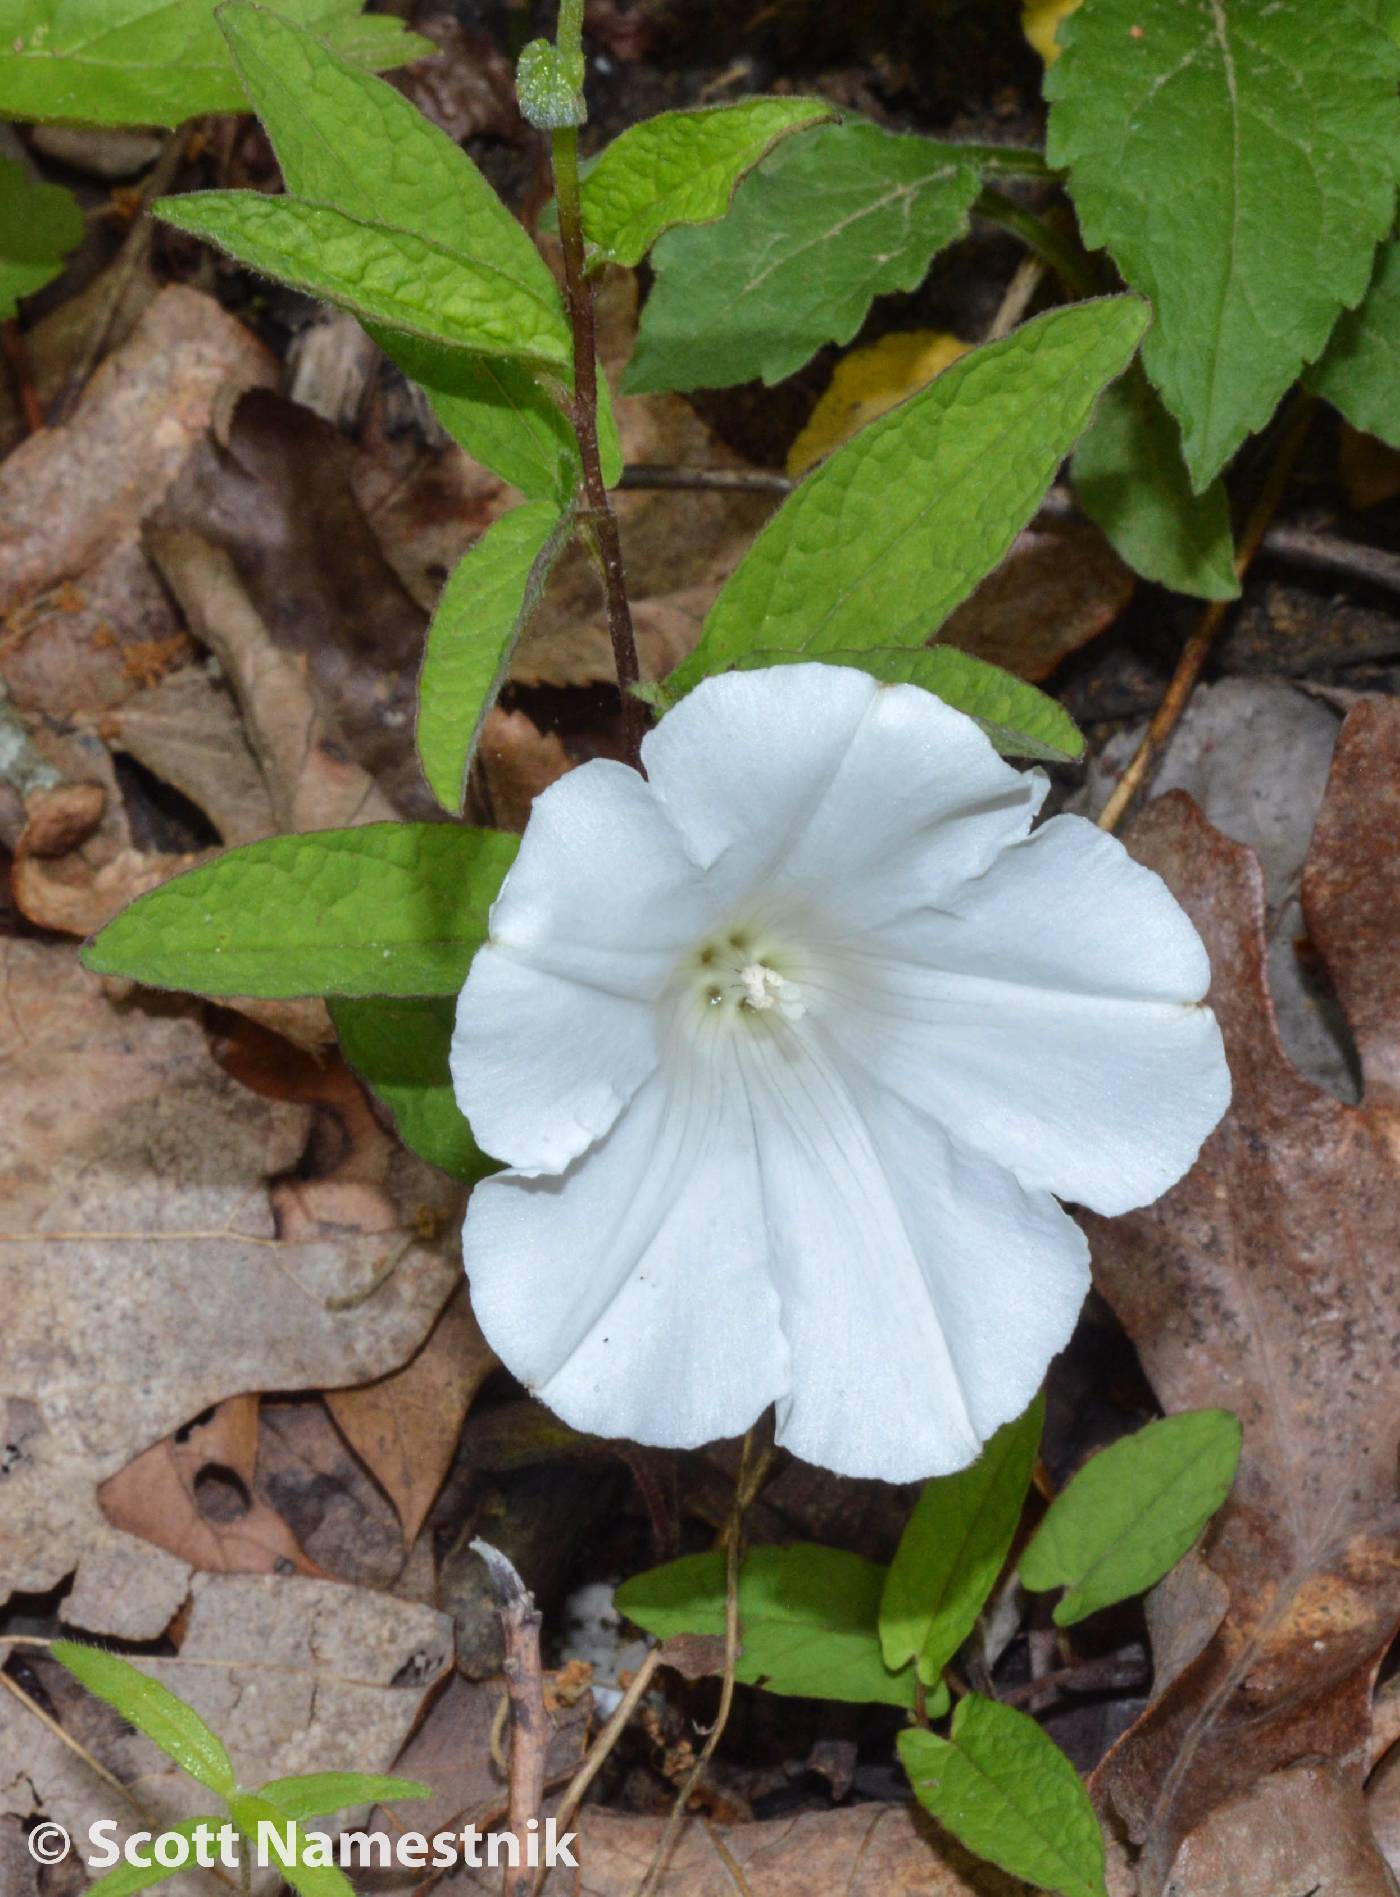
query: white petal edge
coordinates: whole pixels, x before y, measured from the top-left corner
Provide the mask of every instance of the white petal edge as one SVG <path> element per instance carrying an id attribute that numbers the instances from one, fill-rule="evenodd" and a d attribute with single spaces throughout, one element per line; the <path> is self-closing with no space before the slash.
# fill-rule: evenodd
<path id="1" fill-rule="evenodd" d="M 752 1130 L 736 1074 L 705 1070 L 676 1092 L 660 1074 L 644 1085 L 608 1135 L 559 1178 L 532 1180 L 508 1171 L 479 1183 L 469 1203 L 462 1244 L 474 1310 L 487 1339 L 503 1361 L 542 1401 L 576 1429 L 651 1445 L 689 1447 L 742 1432 L 787 1386 L 788 1362 L 771 1278 Z"/>

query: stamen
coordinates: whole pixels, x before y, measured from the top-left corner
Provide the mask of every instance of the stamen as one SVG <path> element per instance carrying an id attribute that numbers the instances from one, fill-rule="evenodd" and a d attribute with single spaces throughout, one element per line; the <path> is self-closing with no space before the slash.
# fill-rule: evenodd
<path id="1" fill-rule="evenodd" d="M 739 970 L 739 979 L 745 991 L 743 1005 L 758 1011 L 777 1010 L 785 1019 L 794 1020 L 805 1014 L 806 1008 L 798 987 L 764 963 L 752 963 Z"/>

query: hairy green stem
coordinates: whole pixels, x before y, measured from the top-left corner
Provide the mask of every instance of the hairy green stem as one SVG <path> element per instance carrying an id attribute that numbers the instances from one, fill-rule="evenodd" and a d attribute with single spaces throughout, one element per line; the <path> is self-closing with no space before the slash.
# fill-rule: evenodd
<path id="1" fill-rule="evenodd" d="M 587 276 L 581 208 L 577 126 L 567 126 L 551 132 L 555 192 L 564 263 L 566 300 L 572 332 L 574 376 L 573 421 L 582 463 L 584 503 L 579 519 L 596 544 L 606 595 L 608 624 L 621 699 L 624 742 L 628 761 L 642 771 L 640 749 L 646 721 L 645 708 L 633 691 L 640 679 L 636 640 L 627 593 L 620 535 L 603 474 L 599 447 L 596 342 L 592 288 Z M 560 51 L 572 51 L 568 36 L 572 29 L 576 45 L 583 0 L 562 0 L 559 31 Z"/>
<path id="2" fill-rule="evenodd" d="M 1063 237 L 1042 217 L 993 188 L 984 188 L 973 204 L 974 213 L 998 225 L 1017 237 L 1054 269 L 1071 292 L 1083 296 L 1099 295 L 1104 287 L 1098 280 L 1091 260 L 1074 241 Z"/>

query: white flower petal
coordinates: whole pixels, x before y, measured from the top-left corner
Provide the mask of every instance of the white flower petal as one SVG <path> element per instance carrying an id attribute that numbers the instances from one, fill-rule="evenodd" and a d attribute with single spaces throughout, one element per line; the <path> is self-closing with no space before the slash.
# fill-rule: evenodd
<path id="1" fill-rule="evenodd" d="M 787 1351 L 778 1327 L 778 1302 L 767 1267 L 765 1230 L 750 1115 L 734 1069 L 695 1064 L 674 1089 L 661 1074 L 646 1083 L 606 1137 L 560 1178 L 531 1180 L 509 1172 L 484 1180 L 473 1192 L 462 1239 L 476 1317 L 493 1349 L 542 1401 L 577 1429 L 653 1444 L 686 1447 L 742 1432 L 788 1384 Z"/>
<path id="2" fill-rule="evenodd" d="M 791 1389 L 778 1405 L 778 1440 L 806 1459 L 848 1475 L 907 1481 L 950 1472 L 974 1460 L 986 1435 L 1026 1406 L 1055 1352 L 1066 1342 L 1088 1285 L 1087 1246 L 1077 1228 L 1048 1195 L 1026 1193 L 1006 1171 L 958 1148 L 939 1128 L 863 1089 L 858 1094 L 812 1038 L 801 1030 L 753 1038 L 743 1052 L 753 1105 L 769 1231 L 791 1363 Z"/>
<path id="3" fill-rule="evenodd" d="M 1159 878 L 1132 862 L 1120 845 L 1077 818 L 1058 818 L 1006 852 L 942 914 L 913 915 L 884 938 L 900 961 L 882 961 L 879 943 L 844 968 L 823 1011 L 824 1024 L 845 1057 L 977 1148 L 1010 1167 L 1023 1183 L 1114 1215 L 1155 1200 L 1186 1172 L 1229 1103 L 1229 1076 L 1216 1019 L 1199 1001 L 1210 979 L 1207 958 L 1194 929 Z"/>
<path id="4" fill-rule="evenodd" d="M 489 944 L 477 953 L 459 1003 L 449 1063 L 456 1097 L 482 1150 L 528 1174 L 558 1173 L 611 1127 L 618 1114 L 658 1064 L 655 1007 L 644 998 L 625 999 L 531 966 Z"/>
<path id="5" fill-rule="evenodd" d="M 929 902 L 966 877 L 981 873 L 1000 847 L 1024 835 L 1046 789 L 1040 773 L 1020 773 L 1004 763 L 974 723 L 914 686 L 882 686 L 861 671 L 813 663 L 734 673 L 703 681 L 646 739 L 643 753 L 652 786 L 694 854 L 729 900 L 757 891 L 820 895 L 830 917 L 865 929 L 915 902 Z"/>

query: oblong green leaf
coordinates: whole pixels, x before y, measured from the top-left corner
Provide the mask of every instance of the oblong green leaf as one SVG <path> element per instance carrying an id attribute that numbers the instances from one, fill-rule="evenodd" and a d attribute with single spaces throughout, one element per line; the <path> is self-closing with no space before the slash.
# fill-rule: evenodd
<path id="1" fill-rule="evenodd" d="M 665 230 L 677 225 L 705 223 L 723 216 L 738 181 L 786 135 L 834 116 L 830 104 L 814 98 L 756 98 L 726 105 L 663 113 L 629 128 L 607 146 L 590 165 L 581 191 L 584 231 L 602 261 L 635 266 Z"/>
<path id="2" fill-rule="evenodd" d="M 1050 161 L 1069 170 L 1070 188 L 1088 244 L 1107 247 L 1128 283 L 1152 300 L 1157 319 L 1143 349 L 1144 368 L 1183 427 L 1185 457 L 1196 492 L 1207 487 L 1248 434 L 1263 426 L 1298 373 L 1320 353 L 1341 310 L 1356 305 L 1366 290 L 1376 245 L 1392 225 L 1400 150 L 1399 55 L 1393 40 L 1350 10 L 1254 0 L 1096 0 L 1071 15 L 1061 30 L 1062 56 L 1047 74 Z"/>
<path id="3" fill-rule="evenodd" d="M 1193 492 L 1182 456 L 1180 430 L 1137 362 L 1106 392 L 1092 424 L 1075 453 L 1070 474 L 1079 503 L 1130 567 L 1146 578 L 1193 597 L 1224 600 L 1239 597 L 1228 498 L 1218 478 L 1198 495 Z"/>
<path id="4" fill-rule="evenodd" d="M 179 1874 L 183 1866 L 164 1866 L 154 1863 L 144 1867 L 123 1861 L 101 1876 L 85 1890 L 84 1897 L 135 1897 L 137 1893 L 153 1887 Z M 162 1835 L 174 1833 L 193 1839 L 196 1829 L 207 1826 L 215 1837 L 226 1821 L 223 1814 L 191 1818 L 162 1826 Z"/>
<path id="5" fill-rule="evenodd" d="M 49 1652 L 91 1692 L 118 1712 L 197 1782 L 227 1798 L 237 1783 L 224 1745 L 202 1719 L 169 1689 L 114 1653 L 64 1640 L 54 1642 Z"/>
<path id="6" fill-rule="evenodd" d="M 927 1482 L 903 1533 L 885 1581 L 879 1616 L 879 1629 L 885 1665 L 896 1671 L 915 1658 L 925 1683 L 936 1681 L 970 1633 L 1005 1561 L 1029 1485 L 1043 1427 L 1044 1399 L 1039 1395 L 1023 1415 L 996 1432 L 970 1468 Z"/>
<path id="7" fill-rule="evenodd" d="M 1309 387 L 1337 408 L 1355 428 L 1373 434 L 1393 448 L 1400 448 L 1400 241 L 1393 236 L 1380 246 L 1370 286 L 1356 310 L 1341 317 L 1321 359 L 1305 377 Z"/>
<path id="8" fill-rule="evenodd" d="M 550 569 L 573 531 L 572 514 L 561 515 L 553 501 L 527 503 L 500 517 L 460 561 L 445 584 L 428 630 L 419 687 L 417 746 L 426 781 L 440 803 L 455 816 L 461 809 L 469 765 L 484 721 L 495 700 L 515 644 L 541 594 Z"/>
<path id="9" fill-rule="evenodd" d="M 862 651 L 821 653 L 821 662 L 863 670 L 886 683 L 912 683 L 973 718 L 1001 754 L 1047 762 L 1074 762 L 1083 755 L 1085 740 L 1072 718 L 1056 700 L 1001 668 L 951 646 L 935 645 L 928 647 L 873 647 Z M 809 661 L 809 653 L 759 652 L 748 653 L 733 669 L 750 670 L 771 665 Z"/>
<path id="10" fill-rule="evenodd" d="M 346 1875 L 336 1865 L 307 1862 L 308 1843 L 296 1823 L 265 1797 L 255 1794 L 235 1794 L 228 1799 L 231 1818 L 242 1834 L 260 1854 L 256 1860 L 274 1868 L 300 1897 L 356 1897 Z M 284 1858 L 282 1851 L 283 1842 L 291 1847 Z M 271 1828 L 262 1835 L 261 1827 Z"/>
<path id="11" fill-rule="evenodd" d="M 1146 324 L 1148 308 L 1136 298 L 1116 297 L 1053 310 L 999 342 L 965 355 L 912 397 L 867 427 L 813 469 L 767 524 L 715 600 L 697 648 L 666 682 L 668 691 L 685 691 L 708 673 L 724 670 L 752 650 L 789 650 L 817 659 L 829 652 L 924 645 L 949 613 L 1000 560 L 1039 504 L 1060 462 L 1085 429 L 1102 388 L 1125 369 Z"/>
<path id="12" fill-rule="evenodd" d="M 89 125 L 178 125 L 194 115 L 246 111 L 248 103 L 216 22 L 217 0 L 0 0 L 0 116 Z M 347 59 L 374 70 L 384 70 L 436 50 L 431 42 L 406 31 L 399 19 L 363 13 L 363 0 L 278 0 L 278 12 L 307 26 Z"/>
<path id="13" fill-rule="evenodd" d="M 735 1678 L 779 1694 L 913 1707 L 919 1685 L 912 1666 L 897 1674 L 884 1665 L 876 1623 L 886 1570 L 853 1554 L 812 1544 L 751 1549 L 742 1563 L 738 1593 L 743 1648 Z M 715 1553 L 684 1557 L 632 1578 L 616 1592 L 618 1610 L 659 1638 L 681 1633 L 723 1635 L 725 1623 L 725 1556 Z"/>
<path id="14" fill-rule="evenodd" d="M 971 1693 L 957 1703 L 949 1739 L 917 1729 L 899 1735 L 899 1755 L 921 1805 L 970 1850 L 1018 1878 L 1064 1897 L 1105 1897 L 1105 1853 L 1102 1835 L 1086 1790 L 1072 1764 L 1032 1718 L 1012 1708 Z"/>
<path id="15" fill-rule="evenodd" d="M 278 1812 L 299 1824 L 352 1806 L 432 1798 L 433 1790 L 420 1782 L 391 1776 L 349 1772 L 326 1772 L 287 1777 L 268 1782 L 259 1788 L 256 1796 L 277 1808 Z"/>
<path id="16" fill-rule="evenodd" d="M 410 1149 L 455 1178 L 472 1183 L 498 1169 L 497 1162 L 480 1151 L 457 1104 L 448 1062 L 457 1002 L 450 996 L 417 997 L 328 998 L 329 1011 L 347 1062 L 390 1110 L 400 1137 Z"/>
<path id="17" fill-rule="evenodd" d="M 1054 1502 L 1021 1559 L 1019 1571 L 1023 1585 L 1036 1592 L 1064 1585 L 1067 1590 L 1053 1611 L 1056 1625 L 1071 1625 L 1103 1607 L 1147 1590 L 1177 1563 L 1230 1492 L 1240 1458 L 1242 1434 L 1238 1417 L 1226 1410 L 1200 1410 L 1164 1418 L 1101 1451 L 1080 1469 Z"/>
<path id="18" fill-rule="evenodd" d="M 784 143 L 738 187 L 730 213 L 717 223 L 669 232 L 657 245 L 652 259 L 657 277 L 642 313 L 636 351 L 622 382 L 627 393 L 723 386 L 759 377 L 771 384 L 794 372 L 825 343 L 850 341 L 877 295 L 916 288 L 935 254 L 964 233 L 980 181 L 980 165 L 957 147 L 860 123 L 825 127 Z"/>
<path id="19" fill-rule="evenodd" d="M 193 193 L 157 202 L 152 214 L 223 249 L 249 267 L 368 320 L 427 339 L 477 351 L 565 367 L 571 361 L 569 346 L 556 312 L 531 287 L 486 258 L 465 258 L 412 231 L 354 217 L 331 205 L 249 191 Z"/>
<path id="20" fill-rule="evenodd" d="M 519 846 L 513 835 L 453 825 L 385 823 L 264 840 L 226 852 L 213 863 L 173 879 L 130 904 L 84 948 L 83 963 L 95 973 L 120 974 L 148 985 L 214 995 L 433 995 L 459 992 L 476 949 L 485 938 L 489 909 Z"/>
<path id="21" fill-rule="evenodd" d="M 60 274 L 66 254 L 82 241 L 86 227 L 83 213 L 72 193 L 62 186 L 31 181 L 23 165 L 0 158 L 0 321 L 15 315 L 19 300 L 35 292 Z"/>

